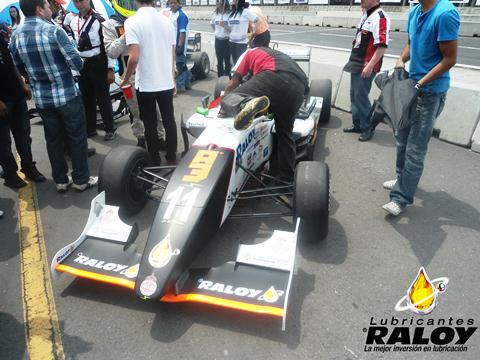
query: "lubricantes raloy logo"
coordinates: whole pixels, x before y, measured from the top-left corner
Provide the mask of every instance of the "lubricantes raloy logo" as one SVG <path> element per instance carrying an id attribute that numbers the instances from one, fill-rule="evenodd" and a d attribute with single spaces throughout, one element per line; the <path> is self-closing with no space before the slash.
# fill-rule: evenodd
<path id="1" fill-rule="evenodd" d="M 477 329 L 474 318 L 457 318 L 453 317 L 433 319 L 428 317 L 439 303 L 439 298 L 447 289 L 449 278 L 445 277 L 440 277 L 430 280 L 425 269 L 421 267 L 406 293 L 396 304 L 395 309 L 398 312 L 410 311 L 415 314 L 409 318 L 398 318 L 394 316 L 383 318 L 370 317 L 369 327 L 363 328 L 366 338 L 364 352 L 379 352 L 383 353 L 394 352 L 442 352 L 455 353 L 468 351 L 468 342 L 475 333 Z"/>

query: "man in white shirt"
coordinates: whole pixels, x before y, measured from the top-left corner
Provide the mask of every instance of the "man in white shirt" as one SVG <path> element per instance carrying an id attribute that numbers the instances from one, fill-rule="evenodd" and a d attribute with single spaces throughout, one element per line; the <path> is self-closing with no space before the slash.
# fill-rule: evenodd
<path id="1" fill-rule="evenodd" d="M 167 165 L 176 164 L 177 134 L 174 116 L 173 97 L 175 90 L 174 76 L 175 72 L 175 58 L 176 36 L 173 25 L 169 19 L 158 12 L 153 6 L 154 0 L 136 0 L 138 10 L 135 15 L 126 20 L 125 25 L 126 42 L 129 47 L 130 53 L 126 73 L 121 86 L 129 84 L 131 75 L 136 71 L 135 84 L 141 120 L 144 122 L 147 147 L 154 165 L 160 165 L 161 161 L 159 153 L 159 140 L 157 132 L 157 123 L 156 102 L 160 110 L 165 130 L 167 151 L 166 155 Z"/>

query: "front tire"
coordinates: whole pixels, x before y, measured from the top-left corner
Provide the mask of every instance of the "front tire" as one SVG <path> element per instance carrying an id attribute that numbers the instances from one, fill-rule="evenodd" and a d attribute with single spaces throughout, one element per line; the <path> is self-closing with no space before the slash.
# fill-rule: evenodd
<path id="1" fill-rule="evenodd" d="M 221 96 L 222 90 L 223 92 L 226 88 L 230 80 L 228 76 L 222 76 L 218 78 L 215 85 L 214 94 L 214 100 Z"/>
<path id="2" fill-rule="evenodd" d="M 210 61 L 208 56 L 207 53 L 203 52 L 192 53 L 192 58 L 194 65 L 191 71 L 193 75 L 196 79 L 203 79 L 207 78 L 210 72 Z"/>
<path id="3" fill-rule="evenodd" d="M 295 174 L 294 205 L 295 217 L 301 218 L 298 235 L 302 242 L 316 243 L 324 239 L 328 233 L 329 205 L 329 170 L 328 165 L 323 162 L 315 161 L 305 161 L 299 163 L 296 169 Z"/>
<path id="4" fill-rule="evenodd" d="M 99 192 L 105 191 L 106 195 L 106 202 L 110 205 L 114 205 L 119 206 L 122 212 L 128 215 L 132 215 L 139 212 L 144 206 L 148 198 L 146 191 L 149 187 L 146 183 L 136 178 L 143 168 L 151 165 L 151 161 L 148 153 L 145 149 L 138 147 L 125 145 L 115 148 L 108 153 L 101 166 L 99 174 Z"/>
<path id="5" fill-rule="evenodd" d="M 319 97 L 323 97 L 323 102 L 322 107 L 319 118 L 319 123 L 324 124 L 328 122 L 330 118 L 331 114 L 332 87 L 332 81 L 329 79 L 316 79 L 311 81 L 310 88 L 310 96 Z"/>

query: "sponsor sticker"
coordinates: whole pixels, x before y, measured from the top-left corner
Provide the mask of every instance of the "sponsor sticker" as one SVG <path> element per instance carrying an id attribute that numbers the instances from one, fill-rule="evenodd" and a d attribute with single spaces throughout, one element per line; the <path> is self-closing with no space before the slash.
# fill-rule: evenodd
<path id="1" fill-rule="evenodd" d="M 145 277 L 140 286 L 140 293 L 145 296 L 152 296 L 155 292 L 157 289 L 157 285 L 156 278 L 152 275 Z"/>
<path id="2" fill-rule="evenodd" d="M 154 246 L 149 255 L 149 262 L 152 267 L 157 268 L 161 268 L 167 265 L 170 261 L 173 255 L 179 255 L 180 251 L 179 249 L 172 250 L 170 239 L 170 235 L 168 233 L 165 238 L 156 245 Z"/>
<path id="3" fill-rule="evenodd" d="M 130 267 L 121 273 L 124 275 L 128 278 L 133 279 L 131 278 L 136 278 L 138 274 L 139 268 L 139 264 L 137 264 Z"/>
<path id="4" fill-rule="evenodd" d="M 127 268 L 128 266 L 127 265 L 119 264 L 111 262 L 105 262 L 105 261 L 92 258 L 83 255 L 82 253 L 77 253 L 77 258 L 73 261 L 86 266 L 88 266 L 93 268 L 100 269 L 117 273 Z"/>
<path id="5" fill-rule="evenodd" d="M 255 289 L 244 287 L 235 287 L 231 285 L 220 283 L 215 283 L 211 281 L 200 279 L 199 284 L 197 288 L 213 292 L 216 292 L 229 295 L 234 295 L 239 297 L 254 298 L 260 301 L 264 301 L 270 303 L 274 303 L 278 301 L 284 294 L 284 290 L 277 290 L 272 286 L 266 291 L 259 289 Z"/>

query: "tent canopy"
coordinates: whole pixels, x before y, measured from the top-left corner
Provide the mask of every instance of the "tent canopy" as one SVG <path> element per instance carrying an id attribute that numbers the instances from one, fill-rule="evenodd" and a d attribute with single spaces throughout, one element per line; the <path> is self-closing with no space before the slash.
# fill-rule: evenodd
<path id="1" fill-rule="evenodd" d="M 19 4 L 18 0 L 0 0 L 0 20 L 8 24 L 9 25 L 11 25 L 11 20 L 9 12 L 9 10 L 11 6 L 16 6 L 18 10 L 19 8 Z"/>

